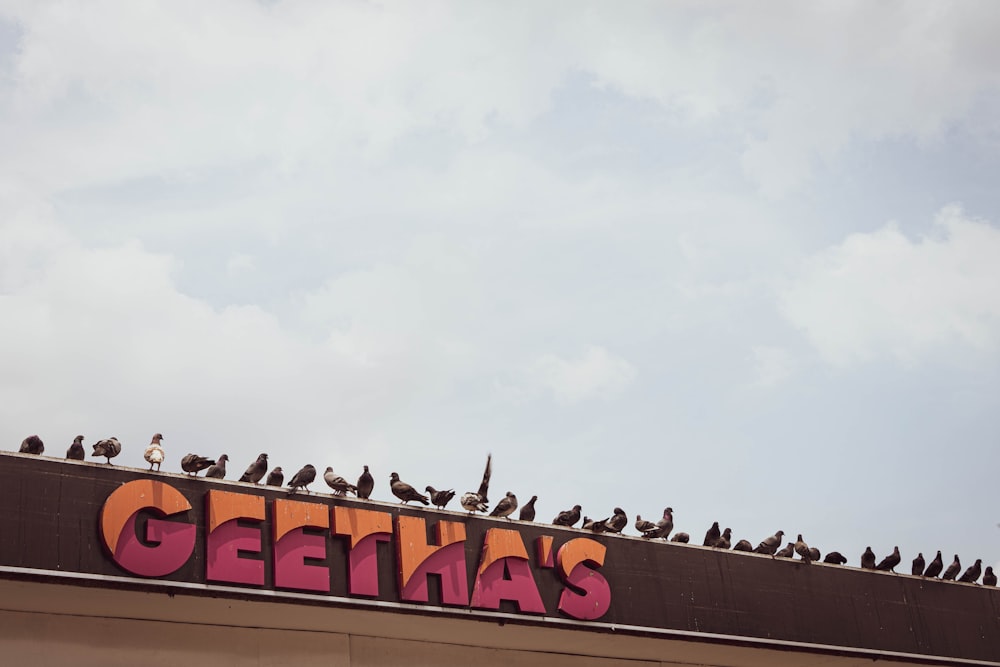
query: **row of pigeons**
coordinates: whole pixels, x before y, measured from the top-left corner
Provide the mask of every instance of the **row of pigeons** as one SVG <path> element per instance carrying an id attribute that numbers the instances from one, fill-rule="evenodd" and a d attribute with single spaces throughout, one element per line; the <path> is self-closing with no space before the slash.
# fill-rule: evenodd
<path id="1" fill-rule="evenodd" d="M 821 560 L 820 550 L 806 544 L 801 535 L 781 549 L 784 533 L 781 529 L 755 546 L 744 538 L 732 545 L 732 529 L 720 530 L 719 522 L 714 522 L 705 535 L 703 546 L 769 555 L 781 558 L 794 558 L 796 554 L 807 563 Z M 912 560 L 911 574 L 918 576 L 974 583 L 982 576 L 982 584 L 997 586 L 997 577 L 991 566 L 983 572 L 980 558 L 960 576 L 961 566 L 958 554 L 945 570 L 940 549 L 931 563 L 926 564 L 922 553 Z M 552 521 L 553 525 L 573 527 L 582 519 L 581 529 L 599 533 L 620 534 L 628 523 L 627 513 L 617 506 L 608 518 L 596 520 L 582 515 L 582 506 L 574 505 L 571 509 L 560 512 Z M 403 503 L 418 502 L 444 509 L 456 495 L 455 489 L 439 490 L 429 485 L 425 487 L 426 495 L 401 479 L 395 471 L 390 474 L 390 491 Z M 355 485 L 327 467 L 322 478 L 334 495 L 345 496 L 350 493 L 361 499 L 369 499 L 376 483 L 366 464 Z M 637 514 L 634 527 L 646 539 L 663 539 L 678 543 L 690 543 L 690 534 L 683 532 L 673 533 L 673 509 L 667 506 L 658 522 L 647 521 Z M 206 477 L 221 479 L 226 477 L 228 457 L 225 453 L 214 459 L 190 453 L 181 458 L 181 470 L 196 477 L 204 469 Z M 280 465 L 268 471 L 268 454 L 262 452 L 238 480 L 258 484 L 263 480 L 266 485 L 282 487 L 286 478 Z M 489 511 L 488 489 L 492 470 L 492 456 L 488 455 L 482 480 L 477 491 L 465 492 L 459 499 L 460 506 L 471 513 Z M 869 546 L 861 557 L 860 568 L 893 572 L 902 560 L 898 548 L 879 562 Z M 313 465 L 307 464 L 292 476 L 287 485 L 290 493 L 303 489 L 308 493 L 308 485 L 315 481 L 318 472 Z M 121 452 L 121 441 L 113 437 L 93 443 L 91 457 L 105 457 L 107 463 Z M 161 434 L 156 433 L 144 452 L 144 459 L 158 471 L 165 457 Z M 490 512 L 490 516 L 510 519 L 519 506 L 517 496 L 509 490 Z M 22 441 L 20 452 L 41 455 L 45 445 L 36 434 Z M 85 460 L 84 436 L 77 436 L 67 451 L 66 459 Z M 518 518 L 522 521 L 534 521 L 536 495 L 520 508 Z M 824 563 L 842 565 L 848 561 L 840 552 L 832 551 L 823 558 Z"/>

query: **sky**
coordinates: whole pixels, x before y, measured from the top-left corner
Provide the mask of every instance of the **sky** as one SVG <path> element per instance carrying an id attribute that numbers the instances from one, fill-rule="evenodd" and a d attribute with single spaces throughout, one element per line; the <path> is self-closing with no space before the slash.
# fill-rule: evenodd
<path id="1" fill-rule="evenodd" d="M 367 463 L 378 480 L 374 497 L 390 501 L 389 472 L 416 486 L 475 490 L 488 452 L 493 454 L 492 498 L 536 495 L 539 521 L 579 503 L 589 517 L 604 518 L 616 506 L 654 521 L 669 504 L 679 529 L 699 543 L 713 520 L 754 544 L 778 530 L 856 563 L 867 545 L 881 558 L 899 545 L 905 573 L 917 551 L 1000 566 L 1000 187 L 1000 4 L 993 2 L 509 2 L 31 2 L 0 0 L 0 447 L 16 451 L 24 436 L 38 434 L 57 458 L 80 433 L 86 445 L 114 435 L 125 444 L 116 465 L 143 467 L 142 449 L 160 432 L 171 472 L 184 454 L 229 455 L 233 479 L 261 452 L 290 473 L 308 462 L 354 479 Z"/>

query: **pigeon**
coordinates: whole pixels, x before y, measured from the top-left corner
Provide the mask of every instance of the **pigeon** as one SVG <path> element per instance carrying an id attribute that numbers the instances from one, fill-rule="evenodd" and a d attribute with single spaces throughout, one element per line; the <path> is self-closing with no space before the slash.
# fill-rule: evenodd
<path id="1" fill-rule="evenodd" d="M 530 500 L 520 508 L 519 519 L 521 521 L 534 521 L 536 513 L 534 504 L 537 500 L 537 496 L 532 496 Z"/>
<path id="2" fill-rule="evenodd" d="M 509 515 L 517 509 L 518 505 L 517 499 L 514 493 L 508 491 L 505 495 L 506 497 L 500 500 L 489 516 L 498 517 L 503 517 L 509 519 Z"/>
<path id="3" fill-rule="evenodd" d="M 453 489 L 441 490 L 440 491 L 429 485 L 425 487 L 425 489 L 433 505 L 439 509 L 443 509 L 455 495 L 455 491 Z"/>
<path id="4" fill-rule="evenodd" d="M 958 555 L 956 554 L 952 563 L 944 572 L 942 576 L 942 580 L 954 580 L 961 570 L 961 564 Z"/>
<path id="5" fill-rule="evenodd" d="M 400 480 L 399 476 L 396 472 L 392 472 L 390 478 L 391 492 L 405 504 L 411 501 L 419 501 L 425 505 L 429 504 L 427 497 L 421 494 L 410 485 Z"/>
<path id="6" fill-rule="evenodd" d="M 727 527 L 711 546 L 715 548 L 726 549 L 728 550 L 731 546 L 731 528 Z"/>
<path id="7" fill-rule="evenodd" d="M 267 472 L 268 464 L 268 454 L 262 452 L 253 463 L 251 463 L 241 477 L 239 481 L 244 482 L 251 482 L 257 485 Z"/>
<path id="8" fill-rule="evenodd" d="M 325 471 L 323 478 L 327 485 L 334 491 L 334 495 L 344 496 L 347 492 L 351 492 L 357 495 L 357 489 L 355 485 L 351 485 L 342 477 L 334 473 L 332 467 L 328 466 Z"/>
<path id="9" fill-rule="evenodd" d="M 181 469 L 190 475 L 197 476 L 198 472 L 207 468 L 215 464 L 215 460 L 189 453 L 181 459 Z"/>
<path id="10" fill-rule="evenodd" d="M 662 518 L 655 524 L 653 529 L 643 532 L 643 537 L 648 538 L 662 538 L 666 539 L 673 529 L 673 523 L 672 508 L 668 507 L 664 509 Z"/>
<path id="11" fill-rule="evenodd" d="M 927 567 L 923 574 L 924 577 L 937 577 L 941 572 L 943 568 L 943 561 L 941 552 L 939 549 L 935 557 Z"/>
<path id="12" fill-rule="evenodd" d="M 998 580 L 992 566 L 987 566 L 982 580 L 983 585 L 990 586 L 997 586 Z"/>
<path id="13" fill-rule="evenodd" d="M 645 533 L 652 530 L 656 530 L 656 524 L 650 521 L 642 519 L 641 515 L 637 515 L 636 520 L 634 524 L 635 529 L 640 533 Z"/>
<path id="14" fill-rule="evenodd" d="M 619 507 L 614 507 L 613 514 L 606 522 L 606 532 L 620 533 L 628 523 L 628 519 L 626 513 Z"/>
<path id="15" fill-rule="evenodd" d="M 925 560 L 922 553 L 923 552 L 919 552 L 917 557 L 913 559 L 911 569 L 911 574 L 915 576 L 920 576 L 923 574 L 925 566 Z"/>
<path id="16" fill-rule="evenodd" d="M 744 539 L 742 539 L 733 546 L 733 551 L 751 552 L 753 551 L 753 547 L 751 543 Z"/>
<path id="17" fill-rule="evenodd" d="M 808 550 L 809 552 L 811 561 L 819 561 L 821 556 L 820 550 L 811 546 Z"/>
<path id="18" fill-rule="evenodd" d="M 782 549 L 777 551 L 774 555 L 781 558 L 793 558 L 794 554 L 794 543 L 790 542 Z"/>
<path id="19" fill-rule="evenodd" d="M 560 512 L 552 521 L 552 525 L 572 527 L 576 522 L 580 520 L 581 514 L 581 505 L 575 505 L 572 509 Z"/>
<path id="20" fill-rule="evenodd" d="M 824 563 L 834 564 L 838 565 L 842 565 L 847 563 L 847 558 L 843 556 L 840 552 L 834 551 L 833 552 L 829 552 L 823 560 Z"/>
<path id="21" fill-rule="evenodd" d="M 84 436 L 78 434 L 68 449 L 66 455 L 67 459 L 84 461 L 86 454 L 82 444 Z"/>
<path id="22" fill-rule="evenodd" d="M 482 481 L 477 492 L 467 492 L 460 497 L 460 505 L 471 513 L 487 511 L 489 502 L 488 495 L 488 488 L 491 475 L 491 454 L 488 454 L 487 461 Z"/>
<path id="23" fill-rule="evenodd" d="M 894 572 L 894 567 L 900 563 L 901 559 L 898 546 L 895 546 L 892 554 L 891 554 L 882 559 L 877 565 L 875 569 L 883 571 L 889 571 Z"/>
<path id="24" fill-rule="evenodd" d="M 211 465 L 206 471 L 205 478 L 211 478 L 224 479 L 226 474 L 226 463 L 228 460 L 228 455 L 223 454 L 216 460 L 215 464 Z"/>
<path id="25" fill-rule="evenodd" d="M 975 583 L 979 578 L 982 571 L 981 567 L 982 563 L 981 559 L 977 559 L 974 564 L 967 569 L 958 580 L 959 582 Z"/>
<path id="26" fill-rule="evenodd" d="M 157 433 L 152 438 L 151 442 L 144 451 L 144 458 L 150 465 L 151 472 L 155 464 L 158 472 L 160 470 L 160 466 L 164 459 L 164 451 L 160 443 L 163 437 L 161 434 Z"/>
<path id="27" fill-rule="evenodd" d="M 808 545 L 803 540 L 802 534 L 798 534 L 796 542 L 794 544 L 794 550 L 800 557 L 804 561 L 808 563 L 812 560 Z"/>
<path id="28" fill-rule="evenodd" d="M 689 543 L 690 537 L 688 533 L 684 532 L 677 532 L 670 540 L 671 542 L 682 543 Z"/>
<path id="29" fill-rule="evenodd" d="M 581 529 L 588 530 L 593 530 L 596 522 L 588 517 L 584 515 L 581 525 Z"/>
<path id="30" fill-rule="evenodd" d="M 861 568 L 874 570 L 876 565 L 876 556 L 869 545 L 861 557 Z"/>
<path id="31" fill-rule="evenodd" d="M 281 467 L 277 465 L 268 475 L 265 484 L 271 486 L 282 486 L 284 481 L 284 475 Z"/>
<path id="32" fill-rule="evenodd" d="M 31 435 L 23 440 L 20 446 L 19 452 L 40 455 L 44 452 L 44 442 L 36 435 Z"/>
<path id="33" fill-rule="evenodd" d="M 703 543 L 703 546 L 714 546 L 715 542 L 719 539 L 721 535 L 718 521 L 715 521 L 706 533 Z"/>
<path id="34" fill-rule="evenodd" d="M 765 538 L 754 550 L 755 553 L 760 553 L 770 555 L 774 555 L 781 543 L 784 535 L 783 531 L 779 530 L 772 536 Z"/>
<path id="35" fill-rule="evenodd" d="M 107 439 L 99 441 L 93 445 L 92 457 L 99 457 L 103 456 L 107 459 L 106 463 L 110 465 L 110 459 L 120 454 L 122 446 L 115 436 Z"/>
<path id="36" fill-rule="evenodd" d="M 371 494 L 374 489 L 374 479 L 369 470 L 368 466 L 364 464 L 362 473 L 359 477 L 356 485 L 357 487 L 357 497 L 361 499 L 369 499 Z"/>
<path id="37" fill-rule="evenodd" d="M 289 493 L 293 493 L 302 487 L 309 494 L 308 485 L 314 481 L 316 476 L 316 470 L 314 466 L 310 464 L 306 464 L 297 472 L 293 476 L 288 485 L 290 488 Z"/>

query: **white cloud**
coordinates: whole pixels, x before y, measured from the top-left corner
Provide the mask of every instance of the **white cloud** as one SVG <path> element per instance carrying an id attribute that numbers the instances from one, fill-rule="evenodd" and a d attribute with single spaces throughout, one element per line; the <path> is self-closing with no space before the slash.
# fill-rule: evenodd
<path id="1" fill-rule="evenodd" d="M 244 253 L 235 253 L 227 260 L 226 267 L 226 271 L 229 276 L 233 277 L 247 272 L 251 272 L 256 269 L 256 261 L 254 256 Z"/>
<path id="2" fill-rule="evenodd" d="M 755 385 L 763 387 L 774 387 L 788 380 L 796 371 L 798 364 L 794 356 L 786 349 L 770 346 L 753 346 L 752 352 L 756 378 Z"/>
<path id="3" fill-rule="evenodd" d="M 586 348 L 582 356 L 576 359 L 567 359 L 551 354 L 542 355 L 526 368 L 526 377 L 530 386 L 539 387 L 551 392 L 558 403 L 573 404 L 592 399 L 611 399 L 622 393 L 634 380 L 637 374 L 635 367 L 625 359 L 615 356 L 602 347 L 591 345 Z"/>
<path id="4" fill-rule="evenodd" d="M 935 233 L 915 240 L 908 239 L 892 222 L 872 233 L 856 233 L 805 262 L 801 272 L 780 296 L 782 312 L 795 326 L 799 327 L 827 361 L 841 366 L 887 356 L 910 365 L 930 351 L 952 346 L 995 355 L 1000 343 L 1000 230 L 984 221 L 970 218 L 955 206 L 944 208 L 935 219 Z"/>

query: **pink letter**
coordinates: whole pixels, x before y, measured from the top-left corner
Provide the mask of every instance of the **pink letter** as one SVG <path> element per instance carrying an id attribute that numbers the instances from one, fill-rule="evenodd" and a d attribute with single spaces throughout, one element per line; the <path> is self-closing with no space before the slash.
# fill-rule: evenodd
<path id="1" fill-rule="evenodd" d="M 576 538 L 565 543 L 559 550 L 556 558 L 560 574 L 564 581 L 571 586 L 584 591 L 583 595 L 578 594 L 569 587 L 565 588 L 560 598 L 558 609 L 574 618 L 582 620 L 596 620 L 605 614 L 610 607 L 611 597 L 610 587 L 607 581 L 601 574 L 586 565 L 591 564 L 599 567 L 604 564 L 606 549 L 600 542 L 587 538 Z"/>

